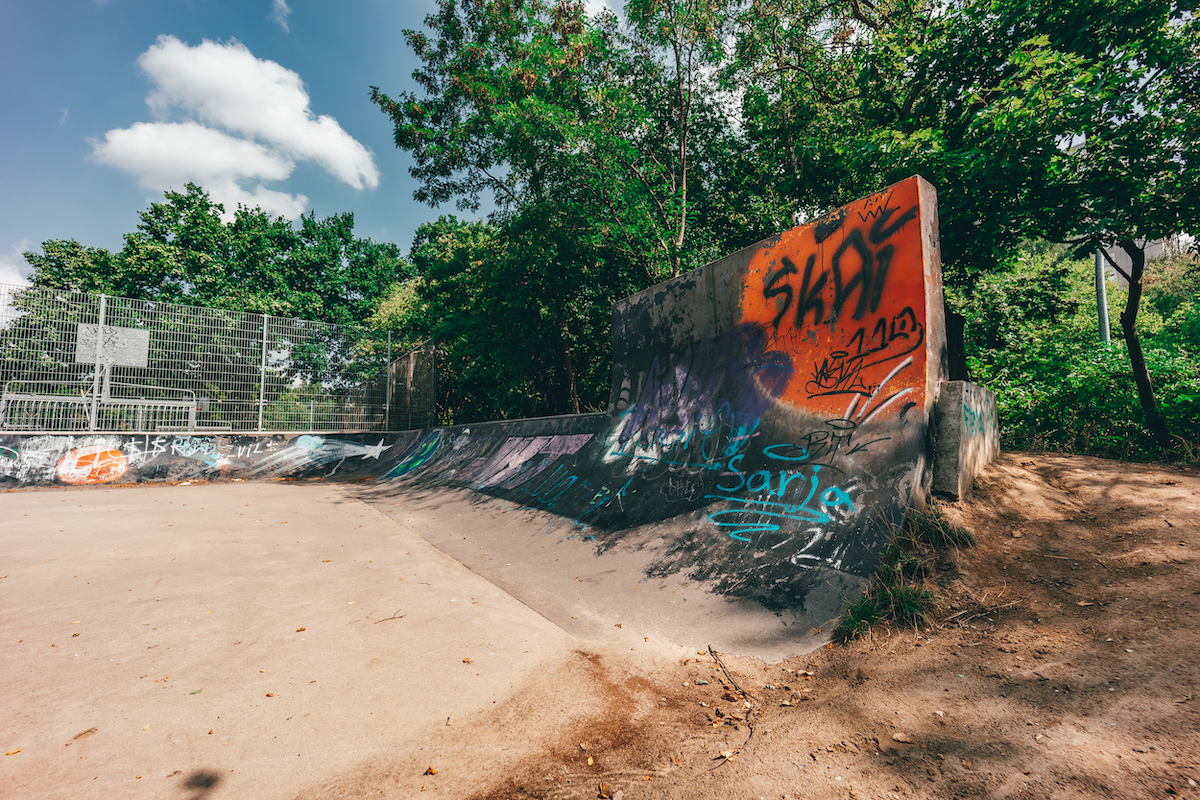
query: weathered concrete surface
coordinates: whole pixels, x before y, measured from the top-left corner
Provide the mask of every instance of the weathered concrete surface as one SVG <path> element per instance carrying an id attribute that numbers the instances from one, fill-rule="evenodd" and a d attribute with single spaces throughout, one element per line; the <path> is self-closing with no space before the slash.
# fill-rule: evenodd
<path id="1" fill-rule="evenodd" d="M 934 493 L 956 501 L 970 492 L 976 477 L 985 466 L 997 457 L 1000 451 L 996 395 L 983 387 L 964 381 L 943 382 L 936 406 L 936 430 L 932 489 Z"/>
<path id="2" fill-rule="evenodd" d="M 935 192 L 915 177 L 822 218 L 620 302 L 614 309 L 614 372 L 610 413 L 480 424 L 397 434 L 225 436 L 145 435 L 0 437 L 0 480 L 22 485 L 229 478 L 319 477 L 337 481 L 375 480 L 360 496 L 398 515 L 406 507 L 423 509 L 426 536 L 565 625 L 582 605 L 659 619 L 660 628 L 695 646 L 706 630 L 727 638 L 729 649 L 772 656 L 811 649 L 848 603 L 864 589 L 895 526 L 928 493 L 934 396 L 946 367 Z M 532 567 L 521 584 L 470 555 L 486 545 Z M 442 529 L 449 507 L 472 523 L 465 540 Z M 583 575 L 610 575 L 588 595 L 575 590 Z M 522 509 L 497 516 L 487 498 Z M 680 591 L 690 592 L 686 614 L 677 610 Z M 623 593 L 638 590 L 657 599 L 636 601 Z"/>
<path id="3" fill-rule="evenodd" d="M 648 576 L 647 569 L 667 544 L 653 525 L 635 529 L 618 547 L 597 548 L 594 542 L 568 534 L 561 518 L 547 512 L 524 508 L 507 501 L 451 488 L 419 490 L 374 482 L 346 488 L 349 492 L 405 526 L 574 636 L 586 641 L 606 636 L 618 627 L 695 651 L 710 645 L 721 652 L 747 654 L 772 662 L 817 648 L 828 640 L 829 626 L 815 631 L 804 617 L 790 612 L 771 613 L 754 601 L 727 598 L 711 591 L 710 585 L 681 572 Z M 813 610 L 812 616 L 833 621 L 843 609 L 833 606 Z"/>
<path id="4" fill-rule="evenodd" d="M 7 798 L 226 798 L 470 796 L 525 753 L 525 748 L 600 703 L 585 658 L 576 652 L 581 642 L 335 484 L 247 483 L 26 491 L 0 494 L 0 674 L 4 674 L 4 713 L 0 726 L 0 765 L 0 796 Z M 591 639 L 629 658 L 677 661 L 680 653 L 628 626 Z"/>

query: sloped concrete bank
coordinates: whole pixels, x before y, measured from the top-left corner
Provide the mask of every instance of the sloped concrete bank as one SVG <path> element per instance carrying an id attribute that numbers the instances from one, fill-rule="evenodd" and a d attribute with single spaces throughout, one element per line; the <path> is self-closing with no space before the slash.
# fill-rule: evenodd
<path id="1" fill-rule="evenodd" d="M 598 575 L 608 559 L 624 559 L 616 573 L 679 591 L 678 581 L 760 620 L 759 645 L 776 636 L 788 648 L 810 647 L 868 580 L 895 524 L 929 493 L 934 400 L 946 370 L 935 191 L 914 177 L 831 214 L 620 302 L 614 307 L 612 400 L 609 413 L 487 423 L 400 433 L 340 435 L 45 434 L 0 436 L 0 480 L 14 486 L 232 479 L 305 478 L 364 483 L 359 496 L 397 511 L 455 504 L 455 514 L 507 514 L 504 525 L 468 524 L 476 537 L 508 526 L 513 557 L 540 561 L 523 580 L 539 585 L 558 575 L 556 557 L 526 548 L 529 537 L 546 536 L 575 553 L 590 552 Z M 430 513 L 427 536 L 458 542 L 462 521 Z"/>

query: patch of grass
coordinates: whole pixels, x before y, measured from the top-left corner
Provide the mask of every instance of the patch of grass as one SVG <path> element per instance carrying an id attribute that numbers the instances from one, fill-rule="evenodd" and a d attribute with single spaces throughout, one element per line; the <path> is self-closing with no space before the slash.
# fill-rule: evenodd
<path id="1" fill-rule="evenodd" d="M 971 547 L 975 544 L 975 537 L 970 531 L 952 524 L 937 506 L 932 505 L 924 511 L 916 511 L 910 510 L 907 516 L 904 532 L 914 542 L 939 549 Z"/>
<path id="2" fill-rule="evenodd" d="M 936 595 L 924 584 L 929 575 L 929 567 L 946 549 L 972 546 L 975 540 L 971 532 L 952 524 L 935 505 L 924 511 L 910 511 L 906 516 L 905 525 L 895 531 L 892 541 L 881 555 L 881 562 L 870 587 L 862 597 L 855 601 L 840 619 L 832 635 L 834 642 L 845 643 L 868 633 L 874 628 L 882 624 L 917 625 L 924 621 L 927 613 L 936 601 Z"/>

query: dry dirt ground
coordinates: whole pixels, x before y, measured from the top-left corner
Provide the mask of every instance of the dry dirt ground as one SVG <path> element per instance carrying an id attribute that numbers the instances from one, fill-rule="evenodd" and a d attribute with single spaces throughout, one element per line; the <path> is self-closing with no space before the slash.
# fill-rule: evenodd
<path id="1" fill-rule="evenodd" d="M 968 501 L 942 505 L 948 516 L 977 535 L 977 546 L 950 553 L 938 567 L 938 606 L 928 626 L 876 632 L 873 637 L 772 665 L 697 651 L 671 668 L 637 676 L 618 655 L 579 652 L 571 683 L 600 704 L 533 725 L 535 709 L 514 698 L 495 725 L 529 742 L 525 757 L 493 775 L 471 800 L 709 798 L 1112 798 L 1200 796 L 1200 671 L 1195 616 L 1200 600 L 1200 472 L 1046 453 L 1006 453 L 981 476 Z M 311 797 L 356 796 L 348 787 L 325 786 Z M 434 791 L 441 776 L 430 774 L 422 785 Z"/>
<path id="2" fill-rule="evenodd" d="M 11 494 L 0 512 L 0 529 L 27 504 L 44 510 L 37 532 L 9 524 L 0 594 L 0 669 L 5 688 L 0 797 L 159 798 L 166 800 L 325 800 L 363 798 L 486 800 L 759 800 L 850 798 L 1109 798 L 1200 797 L 1200 641 L 1194 619 L 1200 597 L 1200 471 L 1034 453 L 1006 453 L 982 475 L 970 500 L 942 508 L 979 539 L 975 547 L 947 553 L 935 566 L 938 607 L 921 630 L 898 629 L 775 664 L 667 644 L 609 614 L 600 638 L 563 631 L 338 486 L 286 484 L 110 488 Z M 114 518 L 136 511 L 157 524 L 123 530 L 119 553 L 87 530 L 116 531 Z M 69 541 L 54 523 L 70 513 L 84 531 Z M 225 517 L 193 516 L 192 503 Z M 289 524 L 288 548 L 280 548 L 280 524 Z M 177 568 L 189 579 L 154 580 Z M 252 509 L 259 525 L 237 522 Z"/>

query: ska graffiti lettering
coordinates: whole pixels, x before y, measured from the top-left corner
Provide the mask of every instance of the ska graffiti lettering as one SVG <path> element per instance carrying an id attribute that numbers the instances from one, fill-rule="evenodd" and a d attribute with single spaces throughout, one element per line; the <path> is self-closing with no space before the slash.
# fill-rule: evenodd
<path id="1" fill-rule="evenodd" d="M 851 296 L 858 293 L 851 315 L 854 320 L 862 320 L 868 311 L 877 313 L 882 299 L 890 266 L 895 252 L 893 245 L 884 243 L 905 224 L 916 218 L 919 209 L 915 205 L 901 213 L 898 207 L 889 207 L 885 199 L 882 208 L 868 212 L 874 219 L 866 236 L 860 227 L 849 230 L 830 259 L 829 268 L 816 271 L 816 254 L 810 254 L 806 259 L 797 297 L 791 284 L 781 281 L 791 275 L 800 274 L 796 264 L 787 256 L 781 259 L 782 267 L 765 282 L 762 295 L 768 300 L 780 296 L 784 298 L 771 324 L 777 331 L 786 314 L 794 308 L 794 327 L 800 331 L 810 319 L 813 326 L 833 325 L 837 322 Z M 845 220 L 843 216 L 834 219 L 820 231 L 822 241 L 839 228 Z M 833 288 L 832 302 L 826 307 L 825 289 L 828 282 Z M 854 260 L 858 261 L 857 272 L 851 265 Z"/>

